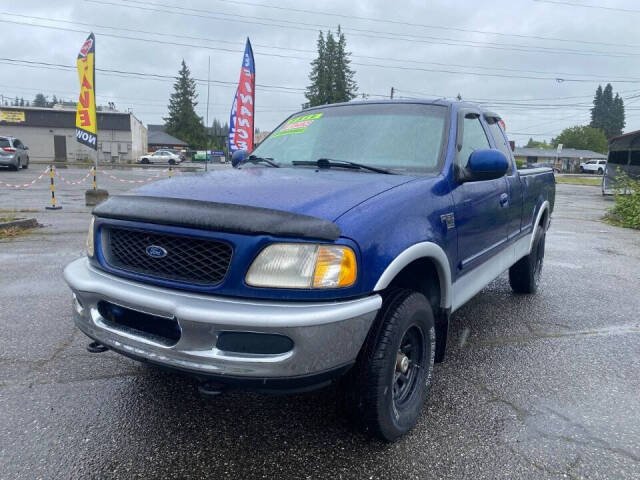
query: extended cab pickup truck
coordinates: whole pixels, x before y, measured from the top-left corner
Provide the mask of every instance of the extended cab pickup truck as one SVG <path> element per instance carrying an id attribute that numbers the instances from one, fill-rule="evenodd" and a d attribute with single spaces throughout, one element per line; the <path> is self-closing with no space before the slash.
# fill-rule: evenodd
<path id="1" fill-rule="evenodd" d="M 232 157 L 234 168 L 163 180 L 106 201 L 94 209 L 87 244 L 88 256 L 68 264 L 63 274 L 73 293 L 73 314 L 76 325 L 98 345 L 135 359 L 191 373 L 202 379 L 209 394 L 228 388 L 299 391 L 319 387 L 339 378 L 346 406 L 363 427 L 390 442 L 413 427 L 427 395 L 435 362 L 444 358 L 450 315 L 507 269 L 511 286 L 516 293 L 536 293 L 543 263 L 546 232 L 554 206 L 555 184 L 552 169 L 542 168 L 518 172 L 498 115 L 467 103 L 437 100 L 347 103 L 308 109 L 287 119 L 250 155 L 241 150 Z"/>

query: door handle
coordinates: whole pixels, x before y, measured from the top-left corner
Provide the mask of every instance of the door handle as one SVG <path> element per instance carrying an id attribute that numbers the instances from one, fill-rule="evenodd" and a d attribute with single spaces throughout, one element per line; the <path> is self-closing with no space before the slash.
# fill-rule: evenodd
<path id="1" fill-rule="evenodd" d="M 508 204 L 508 202 L 509 198 L 507 193 L 502 193 L 500 196 L 500 204 L 502 207 L 506 207 Z"/>

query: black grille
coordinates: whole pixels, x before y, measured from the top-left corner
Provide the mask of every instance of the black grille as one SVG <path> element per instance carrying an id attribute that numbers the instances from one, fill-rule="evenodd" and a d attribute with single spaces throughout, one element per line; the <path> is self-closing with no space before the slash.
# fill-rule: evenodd
<path id="1" fill-rule="evenodd" d="M 151 277 L 202 285 L 214 285 L 220 283 L 226 275 L 232 255 L 232 247 L 226 243 L 218 241 L 120 228 L 106 227 L 103 252 L 106 262 L 113 267 Z M 166 251 L 166 255 L 160 258 L 149 256 L 146 249 L 151 246 L 160 247 Z"/>

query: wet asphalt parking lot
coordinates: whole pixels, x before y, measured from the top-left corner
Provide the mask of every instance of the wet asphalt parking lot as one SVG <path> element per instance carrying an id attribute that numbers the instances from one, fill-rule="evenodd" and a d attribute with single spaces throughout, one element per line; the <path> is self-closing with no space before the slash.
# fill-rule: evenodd
<path id="1" fill-rule="evenodd" d="M 0 217 L 13 208 L 30 210 L 19 215 L 35 216 L 44 227 L 13 239 L 0 239 L 0 479 L 69 478 L 320 478 L 397 479 L 427 478 L 640 479 L 640 232 L 609 226 L 599 220 L 612 203 L 595 187 L 558 185 L 556 206 L 546 244 L 546 257 L 540 292 L 534 296 L 513 295 L 504 274 L 453 316 L 446 362 L 436 365 L 430 396 L 417 426 L 396 444 L 382 444 L 353 429 L 336 408 L 336 388 L 292 396 L 277 397 L 235 392 L 212 398 L 200 397 L 194 380 L 147 368 L 111 352 L 95 355 L 86 352 L 87 339 L 72 325 L 70 292 L 61 278 L 64 265 L 83 254 L 90 209 L 84 206 L 84 184 L 73 186 L 58 182 L 57 194 L 62 211 L 44 211 L 49 198 L 47 182 L 41 181 L 29 188 L 13 190 L 0 185 Z M 19 183 L 32 180 L 44 167 L 33 165 L 27 172 L 0 171 L 0 181 Z M 101 176 L 99 182 L 113 193 L 125 191 L 132 185 Z M 149 170 L 113 170 L 112 174 L 128 179 L 146 179 Z M 87 170 L 68 169 L 61 172 L 69 181 L 80 180 Z"/>

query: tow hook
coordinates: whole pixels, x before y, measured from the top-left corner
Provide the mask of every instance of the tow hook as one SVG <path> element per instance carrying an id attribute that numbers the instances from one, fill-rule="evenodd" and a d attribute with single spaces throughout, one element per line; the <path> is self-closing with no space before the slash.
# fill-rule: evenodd
<path id="1" fill-rule="evenodd" d="M 198 391 L 201 395 L 206 396 L 212 397 L 217 396 L 222 394 L 224 390 L 224 386 L 218 383 L 207 381 L 199 384 L 198 387 Z"/>
<path id="2" fill-rule="evenodd" d="M 90 353 L 101 353 L 105 352 L 110 349 L 104 345 L 96 341 L 89 343 L 86 348 L 86 350 Z"/>

